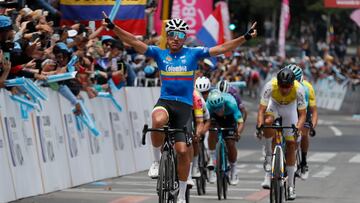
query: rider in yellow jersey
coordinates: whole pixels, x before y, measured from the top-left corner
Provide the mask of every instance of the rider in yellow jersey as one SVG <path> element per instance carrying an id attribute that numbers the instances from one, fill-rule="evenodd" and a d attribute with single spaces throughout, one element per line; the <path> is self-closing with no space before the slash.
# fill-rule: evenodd
<path id="1" fill-rule="evenodd" d="M 310 82 L 303 80 L 303 73 L 302 69 L 298 66 L 294 64 L 291 64 L 287 66 L 294 72 L 296 80 L 302 84 L 305 90 L 305 95 L 307 107 L 307 115 L 306 120 L 303 131 L 302 130 L 301 149 L 301 172 L 300 177 L 304 180 L 308 179 L 309 171 L 307 163 L 307 154 L 309 147 L 309 132 L 310 128 L 315 128 L 317 125 L 318 119 L 318 115 L 316 103 L 316 98 L 314 89 Z"/>
<path id="2" fill-rule="evenodd" d="M 277 117 L 281 116 L 283 121 L 282 125 L 289 126 L 295 124 L 298 129 L 302 131 L 306 117 L 306 111 L 305 94 L 304 89 L 300 83 L 295 80 L 295 76 L 291 69 L 287 68 L 284 68 L 279 71 L 276 78 L 273 79 L 266 84 L 263 91 L 257 117 L 257 128 L 264 124 L 267 125 L 272 125 L 274 121 Z M 294 187 L 295 161 L 296 143 L 292 130 L 284 130 L 284 132 L 286 143 L 286 168 L 288 176 L 289 186 L 288 190 L 289 198 L 292 200 L 296 198 Z M 263 135 L 266 139 L 265 150 L 266 156 L 266 160 L 269 164 L 271 162 L 272 148 L 272 140 L 275 134 L 274 129 L 265 129 Z M 263 188 L 270 189 L 270 173 L 266 171 L 265 179 L 262 185 Z"/>

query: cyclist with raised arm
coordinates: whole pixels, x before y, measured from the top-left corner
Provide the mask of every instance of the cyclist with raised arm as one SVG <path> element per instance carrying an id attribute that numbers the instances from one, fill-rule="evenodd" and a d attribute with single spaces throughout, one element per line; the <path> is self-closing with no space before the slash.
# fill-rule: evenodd
<path id="1" fill-rule="evenodd" d="M 256 23 L 253 24 L 251 28 L 245 35 L 211 48 L 203 47 L 198 47 L 192 48 L 184 46 L 187 35 L 188 26 L 186 22 L 181 19 L 172 19 L 167 21 L 165 29 L 167 34 L 167 49 L 163 50 L 156 46 L 149 46 L 138 39 L 132 34 L 113 24 L 104 12 L 104 25 L 115 33 L 121 41 L 128 44 L 132 47 L 139 53 L 154 58 L 159 68 L 161 77 L 161 94 L 159 99 L 152 112 L 152 128 L 161 128 L 167 124 L 172 128 L 180 128 L 191 125 L 191 114 L 193 103 L 192 99 L 194 87 L 194 74 L 198 67 L 197 64 L 200 59 L 222 54 L 235 49 L 239 46 L 257 35 L 255 27 Z M 178 203 L 184 203 L 190 166 L 191 158 L 189 147 L 186 143 L 186 137 L 182 132 L 175 134 L 175 148 L 177 156 L 177 170 L 179 182 L 179 188 Z M 164 133 L 152 132 L 151 136 L 152 144 L 154 148 L 155 161 L 152 165 L 149 171 L 149 175 L 153 177 L 158 176 L 160 153 L 160 149 L 164 142 Z"/>
<path id="2" fill-rule="evenodd" d="M 237 185 L 239 181 L 238 177 L 238 173 L 236 168 L 237 162 L 237 156 L 236 141 L 238 141 L 242 132 L 244 128 L 242 115 L 235 100 L 231 95 L 227 93 L 223 93 L 216 89 L 211 91 L 206 102 L 207 107 L 209 110 L 211 116 L 215 121 L 215 125 L 219 127 L 228 128 L 233 128 L 235 129 L 233 133 L 229 131 L 222 133 L 225 140 L 228 151 L 228 159 L 230 163 L 230 185 Z M 216 139 L 215 137 L 215 145 L 209 146 L 209 151 L 214 152 L 215 151 Z M 216 158 L 216 154 L 211 152 L 212 159 L 215 160 Z M 234 136 L 236 140 L 232 139 L 226 139 L 227 136 Z M 214 176 L 214 171 L 212 170 L 210 175 Z"/>
<path id="3" fill-rule="evenodd" d="M 240 95 L 234 86 L 233 86 L 226 80 L 222 80 L 218 82 L 216 86 L 218 90 L 222 92 L 231 94 L 235 99 L 238 105 L 238 107 L 242 114 L 245 122 L 247 117 L 247 112 L 245 107 L 241 100 Z"/>
<path id="4" fill-rule="evenodd" d="M 302 69 L 298 66 L 294 64 L 291 64 L 286 67 L 288 67 L 293 71 L 295 75 L 295 79 L 302 84 L 305 90 L 305 96 L 307 109 L 306 122 L 305 122 L 303 131 L 301 132 L 302 136 L 301 143 L 301 162 L 300 164 L 301 168 L 301 172 L 300 177 L 304 180 L 308 179 L 309 171 L 307 161 L 307 154 L 309 147 L 309 134 L 310 128 L 314 128 L 317 126 L 318 118 L 318 113 L 316 103 L 316 98 L 314 89 L 310 82 L 307 82 L 309 81 L 303 79 L 303 73 Z"/>
<path id="5" fill-rule="evenodd" d="M 306 119 L 306 111 L 305 92 L 301 84 L 295 80 L 295 76 L 291 69 L 287 68 L 283 68 L 278 73 L 276 78 L 274 78 L 265 85 L 262 95 L 259 107 L 257 119 L 257 128 L 260 128 L 263 124 L 268 125 L 272 125 L 275 119 L 281 116 L 284 126 L 289 126 L 295 124 L 297 129 L 302 130 Z M 294 134 L 291 130 L 284 130 L 284 132 L 286 143 L 286 168 L 289 182 L 288 193 L 289 200 L 294 200 L 296 197 L 294 186 L 295 165 L 296 157 L 296 142 Z M 271 162 L 272 151 L 273 149 L 272 142 L 275 132 L 273 129 L 264 129 L 265 145 L 265 153 L 266 155 L 265 160 L 269 165 Z M 266 189 L 270 189 L 270 172 L 266 172 L 264 181 L 261 186 Z"/>

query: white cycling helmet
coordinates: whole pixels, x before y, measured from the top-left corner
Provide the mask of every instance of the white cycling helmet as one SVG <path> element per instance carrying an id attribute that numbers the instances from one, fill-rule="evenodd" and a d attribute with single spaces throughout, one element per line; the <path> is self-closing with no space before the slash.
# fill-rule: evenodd
<path id="1" fill-rule="evenodd" d="M 209 78 L 208 78 L 204 76 L 200 77 L 199 76 L 196 80 L 195 85 L 196 90 L 198 90 L 200 92 L 204 92 L 210 90 L 211 84 Z"/>
<path id="2" fill-rule="evenodd" d="M 230 87 L 230 83 L 226 80 L 222 80 L 218 82 L 216 86 L 217 89 L 221 92 L 227 93 Z"/>
<path id="3" fill-rule="evenodd" d="M 165 32 L 174 31 L 180 31 L 186 33 L 186 32 L 189 28 L 187 24 L 184 20 L 177 18 L 169 20 L 168 20 L 166 24 L 165 30 L 167 31 Z"/>

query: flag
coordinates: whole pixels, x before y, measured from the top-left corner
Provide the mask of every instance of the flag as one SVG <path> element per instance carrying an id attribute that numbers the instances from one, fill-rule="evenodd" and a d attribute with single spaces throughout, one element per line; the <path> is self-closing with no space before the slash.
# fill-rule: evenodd
<path id="1" fill-rule="evenodd" d="M 282 0 L 282 4 L 280 20 L 279 39 L 278 41 L 279 45 L 279 56 L 283 57 L 287 56 L 285 54 L 285 42 L 286 34 L 290 20 L 290 13 L 289 4 L 289 0 Z"/>
<path id="2" fill-rule="evenodd" d="M 203 26 L 199 31 L 196 36 L 197 38 L 204 46 L 211 47 L 221 44 L 225 42 L 224 35 L 224 28 L 222 19 L 221 6 L 217 6 L 215 10 L 213 12 L 206 20 L 203 24 Z"/>
<path id="3" fill-rule="evenodd" d="M 102 11 L 109 15 L 117 1 L 99 0 L 60 0 L 60 9 L 62 16 L 61 23 L 64 25 L 71 25 L 78 22 L 82 23 L 86 23 L 89 21 L 96 21 L 97 27 L 101 25 L 101 22 L 103 18 Z M 122 0 L 118 12 L 112 14 L 114 18 L 114 23 L 124 29 L 136 35 L 146 35 L 146 23 L 145 14 L 146 0 Z"/>
<path id="4" fill-rule="evenodd" d="M 350 17 L 351 17 L 351 18 L 360 28 L 360 9 L 356 9 L 358 10 L 353 11 Z"/>
<path id="5" fill-rule="evenodd" d="M 171 14 L 172 10 L 171 9 L 173 5 L 173 0 L 160 0 L 159 3 L 159 5 L 161 9 L 161 13 L 160 17 L 161 23 L 161 37 L 160 48 L 165 49 L 166 47 L 166 34 L 165 27 L 168 19 L 169 20 L 171 18 Z"/>

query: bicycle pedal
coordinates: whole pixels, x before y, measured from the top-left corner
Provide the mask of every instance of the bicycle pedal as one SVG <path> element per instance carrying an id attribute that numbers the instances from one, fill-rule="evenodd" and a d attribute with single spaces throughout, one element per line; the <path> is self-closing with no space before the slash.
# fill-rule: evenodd
<path id="1" fill-rule="evenodd" d="M 179 188 L 177 188 L 175 189 L 170 191 L 170 195 L 173 197 L 176 197 L 179 191 Z"/>

